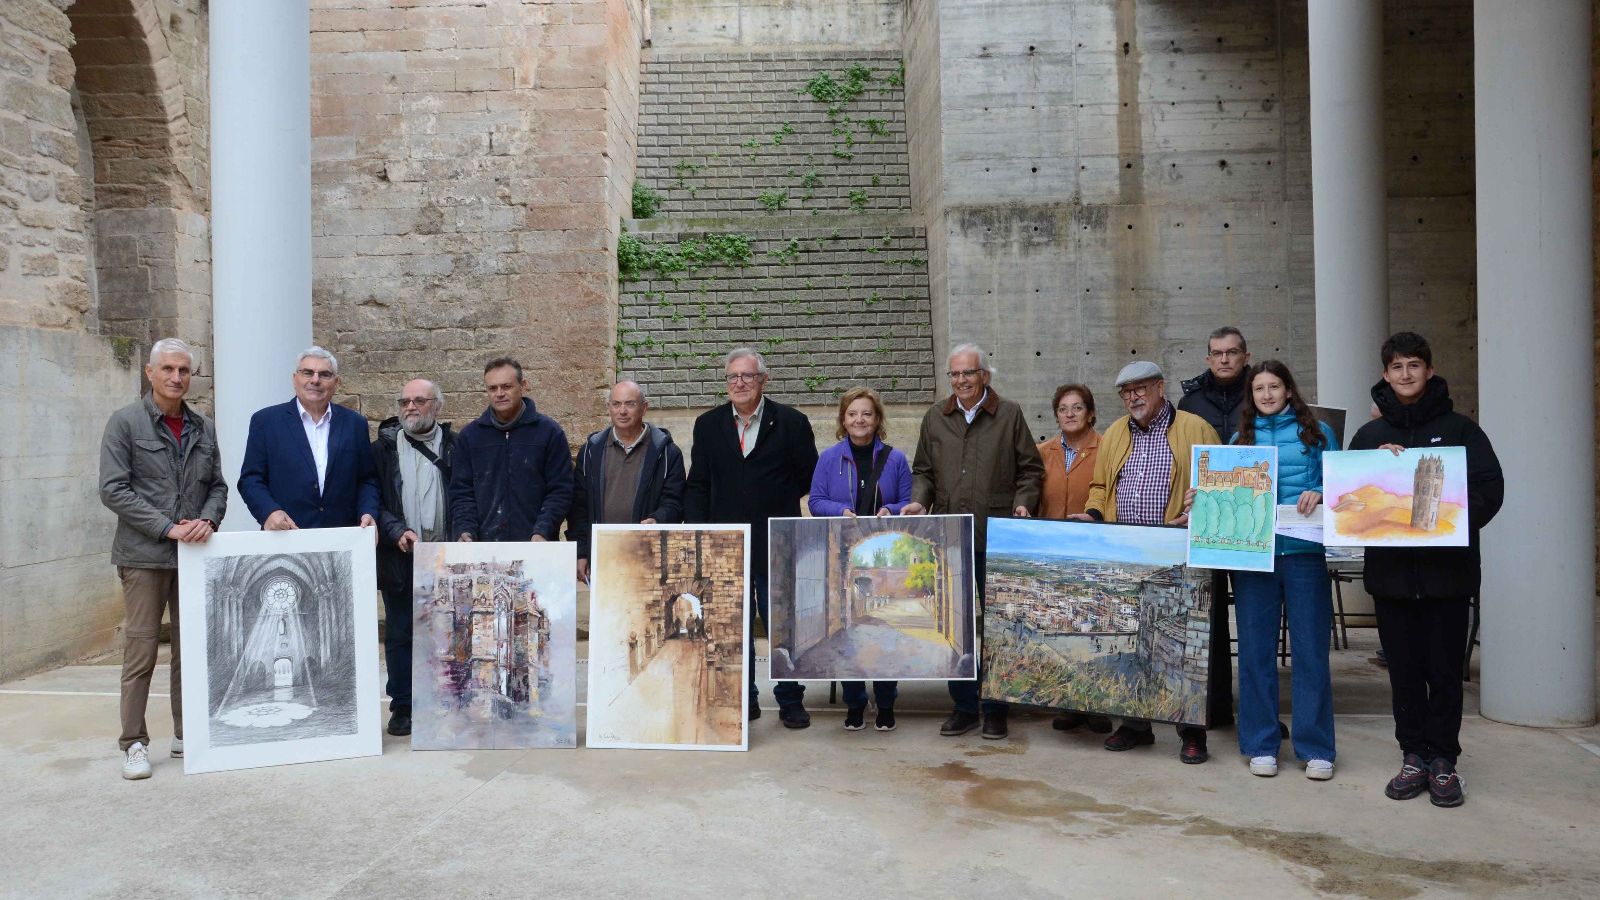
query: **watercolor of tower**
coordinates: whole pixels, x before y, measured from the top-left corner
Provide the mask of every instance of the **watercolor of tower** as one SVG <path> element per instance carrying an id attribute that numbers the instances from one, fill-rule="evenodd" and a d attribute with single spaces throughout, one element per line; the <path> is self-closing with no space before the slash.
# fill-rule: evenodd
<path id="1" fill-rule="evenodd" d="M 1437 527 L 1444 479 L 1443 466 L 1441 457 L 1424 455 L 1417 462 L 1414 479 L 1414 490 L 1412 500 L 1411 527 L 1425 531 L 1431 531 Z"/>

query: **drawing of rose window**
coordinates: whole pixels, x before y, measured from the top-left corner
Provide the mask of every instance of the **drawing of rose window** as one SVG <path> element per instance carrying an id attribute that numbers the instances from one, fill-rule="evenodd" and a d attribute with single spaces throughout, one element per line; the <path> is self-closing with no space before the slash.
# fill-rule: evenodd
<path id="1" fill-rule="evenodd" d="M 293 580 L 281 577 L 270 580 L 261 587 L 261 603 L 244 648 L 224 696 L 219 717 L 225 723 L 236 727 L 265 728 L 282 727 L 311 716 L 317 709 L 316 687 L 312 679 L 305 636 L 300 622 L 299 589 Z"/>

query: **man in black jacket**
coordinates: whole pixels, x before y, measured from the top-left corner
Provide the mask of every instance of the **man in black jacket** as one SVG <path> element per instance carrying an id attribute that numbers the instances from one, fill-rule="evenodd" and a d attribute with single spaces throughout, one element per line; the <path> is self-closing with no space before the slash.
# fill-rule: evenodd
<path id="1" fill-rule="evenodd" d="M 578 451 L 574 466 L 575 482 L 573 507 L 568 519 L 567 538 L 577 543 L 577 573 L 579 580 L 588 583 L 592 524 L 669 524 L 682 522 L 685 480 L 683 455 L 668 431 L 645 422 L 649 406 L 641 386 L 626 379 L 615 384 L 607 400 L 611 425 L 591 434 Z"/>
<path id="2" fill-rule="evenodd" d="M 571 510 L 573 487 L 571 455 L 563 429 L 554 420 L 539 413 L 526 394 L 528 387 L 521 364 L 510 357 L 498 357 L 485 364 L 484 381 L 490 408 L 459 432 L 449 491 L 451 529 L 455 539 L 469 541 L 548 541 L 558 539 L 561 524 Z"/>
<path id="3" fill-rule="evenodd" d="M 793 517 L 801 515 L 800 499 L 807 495 L 818 457 L 814 434 L 808 419 L 800 411 L 763 397 L 768 375 L 765 360 L 752 348 L 736 348 L 725 356 L 725 377 L 730 401 L 696 418 L 685 499 L 685 521 L 693 523 L 748 523 L 751 528 L 749 569 L 757 610 L 765 624 L 768 620 L 767 575 L 768 520 L 773 517 Z M 806 728 L 810 718 L 803 706 L 804 687 L 796 682 L 778 682 L 773 689 L 785 727 Z M 749 718 L 759 717 L 754 667 L 750 671 Z M 747 637 L 753 649 L 754 631 Z"/>
<path id="4" fill-rule="evenodd" d="M 385 608 L 385 656 L 392 713 L 388 733 L 401 736 L 411 734 L 413 588 L 413 548 L 418 541 L 447 541 L 450 534 L 448 492 L 455 438 L 448 424 L 437 422 L 443 401 L 437 385 L 423 378 L 406 382 L 397 400 L 398 415 L 384 420 L 372 445 L 379 478 L 380 502 L 377 577 Z"/>
<path id="5" fill-rule="evenodd" d="M 1238 327 L 1222 326 L 1208 336 L 1207 371 L 1182 382 L 1183 395 L 1177 409 L 1202 417 L 1215 429 L 1224 443 L 1238 430 L 1239 416 L 1248 387 L 1245 376 L 1249 369 L 1250 356 L 1245 339 Z"/>
<path id="6" fill-rule="evenodd" d="M 1488 436 L 1467 416 L 1454 412 L 1445 380 L 1434 373 L 1428 341 L 1413 332 L 1400 332 L 1382 344 L 1383 379 L 1371 391 L 1381 417 L 1364 424 L 1351 440 L 1350 450 L 1386 449 L 1398 454 L 1408 447 L 1466 447 L 1469 545 L 1464 548 L 1366 548 L 1364 586 L 1374 598 L 1380 639 L 1388 663 L 1396 736 L 1404 756 L 1401 771 L 1385 786 L 1388 797 L 1403 801 L 1427 791 L 1435 806 L 1458 807 L 1464 800 L 1461 780 L 1456 772 L 1463 699 L 1462 689 L 1471 598 L 1478 593 L 1481 577 L 1479 532 L 1499 511 L 1504 497 L 1504 477 Z"/>
<path id="7" fill-rule="evenodd" d="M 1244 402 L 1248 389 L 1250 356 L 1243 333 L 1235 326 L 1222 326 L 1208 335 L 1207 370 L 1196 377 L 1182 382 L 1183 395 L 1177 409 L 1202 417 L 1215 429 L 1222 442 L 1227 443 L 1237 431 L 1241 411 L 1249 407 Z M 1210 643 L 1218 651 L 1211 655 L 1208 682 L 1208 723 L 1211 728 L 1225 727 L 1233 723 L 1233 687 L 1229 609 L 1231 602 L 1231 585 L 1227 571 L 1218 569 L 1214 572 Z"/>

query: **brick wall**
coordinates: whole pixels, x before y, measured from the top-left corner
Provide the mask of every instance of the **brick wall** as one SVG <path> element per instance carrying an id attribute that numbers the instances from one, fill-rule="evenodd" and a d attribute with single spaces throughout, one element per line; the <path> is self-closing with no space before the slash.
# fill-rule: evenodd
<path id="1" fill-rule="evenodd" d="M 628 224 L 646 252 L 692 245 L 709 234 L 738 235 L 751 251 L 746 265 L 712 264 L 668 275 L 649 271 L 622 286 L 617 346 L 618 371 L 645 384 L 658 408 L 704 407 L 722 400 L 721 355 L 734 346 L 751 345 L 764 352 L 773 374 L 768 389 L 786 401 L 826 404 L 851 384 L 870 383 L 891 403 L 921 403 L 933 398 L 925 231 L 912 219 L 899 56 L 882 50 L 768 50 L 715 52 L 659 52 L 647 57 L 642 74 L 638 181 L 663 197 L 657 216 Z M 860 90 L 847 99 L 817 100 L 804 88 L 820 74 L 838 86 L 849 86 L 853 66 Z"/>

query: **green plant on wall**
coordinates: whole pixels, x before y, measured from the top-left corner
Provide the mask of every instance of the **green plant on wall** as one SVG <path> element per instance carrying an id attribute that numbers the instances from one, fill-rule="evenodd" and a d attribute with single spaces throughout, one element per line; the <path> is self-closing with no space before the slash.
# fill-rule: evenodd
<path id="1" fill-rule="evenodd" d="M 865 211 L 870 198 L 868 194 L 865 190 L 857 189 L 851 189 L 848 194 L 850 208 L 858 212 Z"/>
<path id="2" fill-rule="evenodd" d="M 623 283 L 647 279 L 654 280 L 668 279 L 676 283 L 701 268 L 716 265 L 739 267 L 748 265 L 753 255 L 748 236 L 740 233 L 713 233 L 671 244 L 645 244 L 634 235 L 623 232 L 619 237 L 617 254 L 619 281 Z"/>
<path id="3" fill-rule="evenodd" d="M 785 122 L 772 137 L 772 145 L 779 146 L 783 144 L 786 138 L 794 134 L 795 130 L 791 123 Z"/>
<path id="4" fill-rule="evenodd" d="M 641 181 L 636 180 L 632 187 L 632 214 L 634 219 L 648 219 L 654 216 L 663 203 L 661 195 L 651 189 Z"/>
<path id="5" fill-rule="evenodd" d="M 789 203 L 789 196 L 787 191 L 779 191 L 767 190 L 758 195 L 757 200 L 766 211 L 770 213 L 783 209 Z"/>

